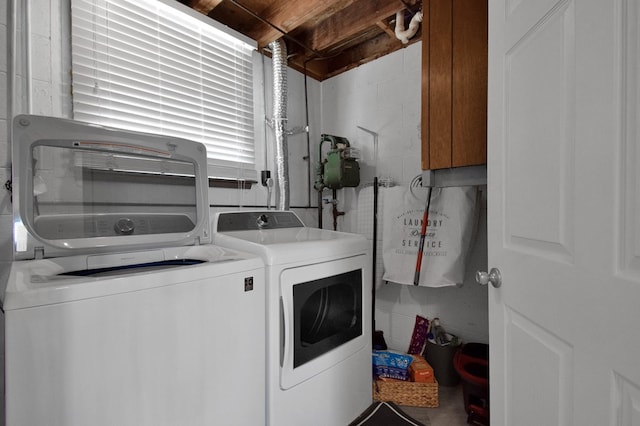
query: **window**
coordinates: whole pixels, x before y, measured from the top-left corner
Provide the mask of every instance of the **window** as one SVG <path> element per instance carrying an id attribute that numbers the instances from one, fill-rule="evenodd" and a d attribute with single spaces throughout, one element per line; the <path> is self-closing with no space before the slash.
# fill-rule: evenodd
<path id="1" fill-rule="evenodd" d="M 179 137 L 206 143 L 210 166 L 210 176 L 232 178 L 255 176 L 254 155 L 253 67 L 252 54 L 255 48 L 251 41 L 220 25 L 174 0 L 72 0 L 72 65 L 73 115 L 75 119 L 115 127 Z"/>

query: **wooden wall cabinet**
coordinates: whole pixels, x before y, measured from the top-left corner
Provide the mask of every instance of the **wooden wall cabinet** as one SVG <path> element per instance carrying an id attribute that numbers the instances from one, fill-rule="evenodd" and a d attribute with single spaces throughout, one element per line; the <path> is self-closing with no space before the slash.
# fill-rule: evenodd
<path id="1" fill-rule="evenodd" d="M 428 170 L 486 164 L 487 150 L 487 44 L 487 0 L 423 0 L 422 55 L 422 108 L 421 115 L 422 141 L 422 170 Z"/>

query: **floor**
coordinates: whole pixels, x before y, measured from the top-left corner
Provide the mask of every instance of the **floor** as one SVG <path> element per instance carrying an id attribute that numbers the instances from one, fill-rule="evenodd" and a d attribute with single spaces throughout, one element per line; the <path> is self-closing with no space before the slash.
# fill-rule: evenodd
<path id="1" fill-rule="evenodd" d="M 467 415 L 464 408 L 461 384 L 454 387 L 450 387 L 440 386 L 438 396 L 439 408 L 433 408 L 415 407 L 401 406 L 402 410 L 415 419 L 429 426 L 466 426 Z"/>

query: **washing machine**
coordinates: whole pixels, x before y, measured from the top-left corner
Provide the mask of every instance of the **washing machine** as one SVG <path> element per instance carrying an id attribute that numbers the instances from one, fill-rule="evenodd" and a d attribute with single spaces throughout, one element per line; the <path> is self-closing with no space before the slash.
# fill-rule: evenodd
<path id="1" fill-rule="evenodd" d="M 347 425 L 372 403 L 371 336 L 371 249 L 366 239 L 359 235 L 306 227 L 293 211 L 265 211 L 217 212 L 213 221 L 213 237 L 215 244 L 257 254 L 265 261 L 267 275 L 266 335 L 267 339 L 267 424 L 273 426 Z"/>
<path id="2" fill-rule="evenodd" d="M 265 337 L 261 326 L 265 313 L 265 269 L 259 256 L 211 244 L 205 146 L 180 139 L 105 128 L 57 118 L 24 115 L 14 118 L 12 139 L 14 230 L 14 261 L 0 269 L 4 351 L 6 426 L 91 426 L 260 425 L 265 423 Z"/>

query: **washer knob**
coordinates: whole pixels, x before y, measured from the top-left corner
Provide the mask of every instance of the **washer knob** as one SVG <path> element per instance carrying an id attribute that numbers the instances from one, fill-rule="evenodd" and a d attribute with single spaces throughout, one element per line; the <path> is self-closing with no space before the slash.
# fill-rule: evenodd
<path id="1" fill-rule="evenodd" d="M 126 218 L 119 218 L 114 225 L 114 230 L 117 234 L 124 235 L 128 235 L 132 234 L 135 228 L 135 225 L 132 219 Z"/>
<path id="2" fill-rule="evenodd" d="M 268 226 L 269 224 L 269 217 L 265 214 L 261 214 L 256 221 L 259 228 L 263 228 Z"/>

